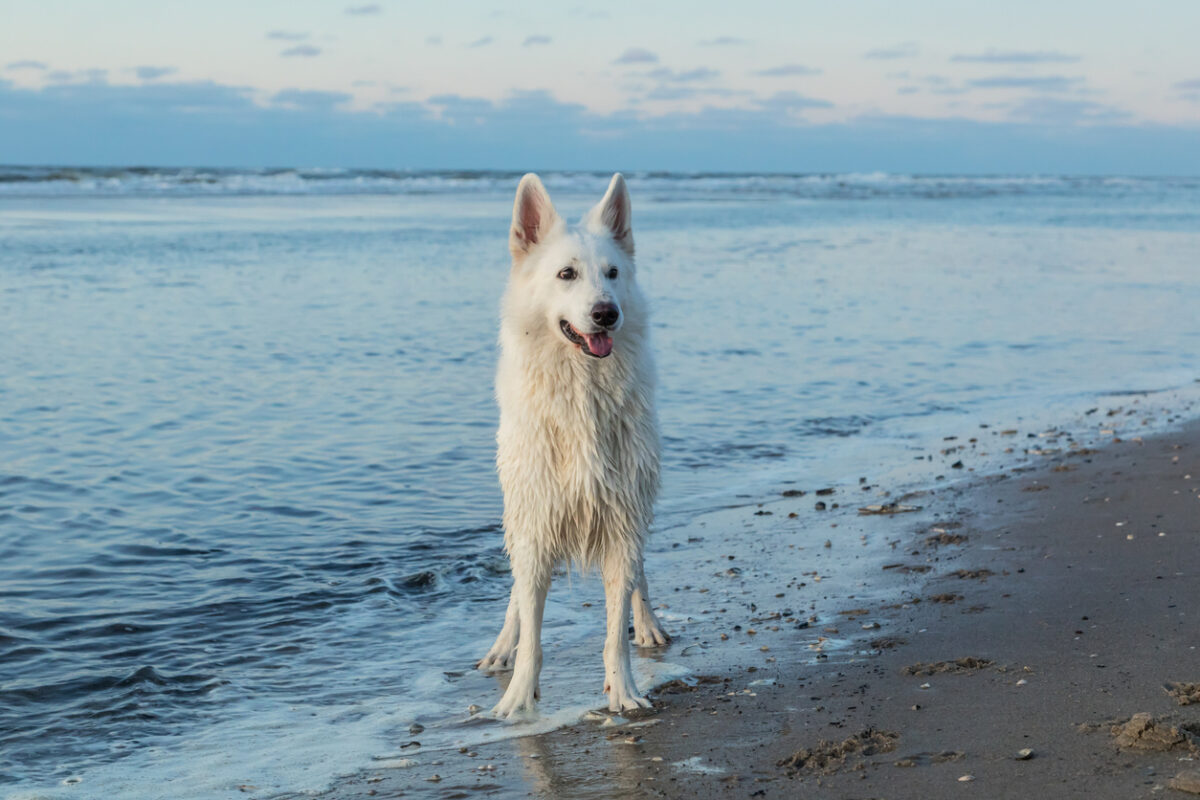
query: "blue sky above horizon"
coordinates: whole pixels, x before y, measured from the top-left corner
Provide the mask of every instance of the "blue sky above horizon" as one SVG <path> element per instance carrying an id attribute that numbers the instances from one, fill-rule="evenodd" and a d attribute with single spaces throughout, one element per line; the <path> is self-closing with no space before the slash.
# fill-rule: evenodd
<path id="1" fill-rule="evenodd" d="M 871 0 L 842 3 L 637 3 L 614 0 L 601 5 L 527 3 L 512 9 L 482 0 L 436 4 L 311 0 L 256 3 L 46 0 L 7 7 L 0 35 L 0 163 L 266 165 L 426 168 L 588 168 L 799 171 L 1200 173 L 1200 59 L 1193 38 L 1200 25 L 1200 4 L 1186 0 L 1147 0 L 1141 3 L 1013 0 L 1005 4 L 920 0 L 904 4 Z"/>

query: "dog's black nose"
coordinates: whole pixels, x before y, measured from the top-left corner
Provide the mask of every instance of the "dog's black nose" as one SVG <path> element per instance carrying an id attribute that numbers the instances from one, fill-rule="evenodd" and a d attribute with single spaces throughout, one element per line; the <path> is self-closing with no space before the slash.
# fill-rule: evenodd
<path id="1" fill-rule="evenodd" d="M 620 316 L 620 311 L 614 304 L 608 303 L 597 303 L 591 311 L 591 318 L 596 324 L 606 328 L 612 327 L 618 320 Z"/>

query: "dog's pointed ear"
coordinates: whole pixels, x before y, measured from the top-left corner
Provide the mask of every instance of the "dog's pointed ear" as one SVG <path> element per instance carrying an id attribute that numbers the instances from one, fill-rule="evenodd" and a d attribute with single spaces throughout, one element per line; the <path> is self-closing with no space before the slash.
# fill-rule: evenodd
<path id="1" fill-rule="evenodd" d="M 510 250 L 515 260 L 521 260 L 561 222 L 545 188 L 537 175 L 529 172 L 520 181 L 515 197 L 510 235 Z"/>
<path id="2" fill-rule="evenodd" d="M 589 227 L 598 228 L 609 233 L 617 244 L 632 258 L 634 251 L 632 232 L 631 203 L 627 186 L 622 174 L 614 173 L 604 198 L 589 212 Z"/>

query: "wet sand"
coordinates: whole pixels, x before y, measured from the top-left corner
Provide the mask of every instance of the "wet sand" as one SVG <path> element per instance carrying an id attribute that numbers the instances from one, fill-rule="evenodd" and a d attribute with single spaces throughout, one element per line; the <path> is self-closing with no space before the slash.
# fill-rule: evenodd
<path id="1" fill-rule="evenodd" d="M 741 646 L 740 667 L 673 682 L 654 691 L 655 711 L 581 724 L 541 735 L 467 748 L 466 752 L 413 753 L 411 766 L 352 777 L 329 797 L 566 797 L 1058 798 L 1188 797 L 1187 786 L 1199 791 L 1200 733 L 1200 678 L 1200 423 L 1172 434 L 1112 441 L 1100 448 L 1060 445 L 1032 451 L 1031 464 L 917 497 L 891 498 L 920 510 L 832 519 L 815 514 L 814 494 L 781 499 L 748 524 L 762 536 L 744 536 L 746 549 L 770 553 L 773 526 L 803 505 L 805 525 L 826 527 L 827 553 L 882 539 L 892 546 L 862 548 L 886 560 L 868 566 L 879 578 L 865 586 L 838 586 L 833 575 L 821 585 L 820 553 L 787 555 L 798 575 L 738 573 L 728 598 L 745 597 L 744 604 L 682 631 L 674 652 Z M 858 506 L 843 487 L 826 501 Z"/>

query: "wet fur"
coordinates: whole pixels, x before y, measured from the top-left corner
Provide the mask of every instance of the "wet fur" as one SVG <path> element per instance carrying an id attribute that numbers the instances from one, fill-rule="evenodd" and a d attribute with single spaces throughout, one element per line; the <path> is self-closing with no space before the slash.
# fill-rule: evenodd
<path id="1" fill-rule="evenodd" d="M 628 193 L 623 178 L 616 174 L 603 200 L 572 230 L 560 220 L 537 176 L 526 175 L 518 188 L 510 237 L 513 265 L 502 306 L 496 392 L 500 410 L 497 465 L 504 496 L 505 547 L 511 561 L 514 583 L 502 632 L 479 667 L 488 671 L 513 666 L 513 678 L 494 712 L 502 718 L 534 709 L 539 692 L 541 618 L 553 568 L 565 562 L 599 570 L 604 580 L 608 621 L 604 653 L 606 690 L 611 710 L 649 706 L 632 679 L 627 627 L 631 603 L 639 645 L 665 644 L 667 637 L 650 608 L 642 565 L 643 549 L 658 487 L 660 447 L 654 408 L 654 368 L 649 348 L 646 303 L 637 285 Z M 612 332 L 613 352 L 605 358 L 591 357 L 566 338 L 559 326 L 562 319 L 580 331 L 593 332 L 587 311 L 599 302 L 615 303 L 621 311 L 619 325 Z M 557 272 L 568 263 L 578 268 L 579 278 L 563 282 Z M 618 268 L 616 279 L 606 279 L 606 269 Z"/>

